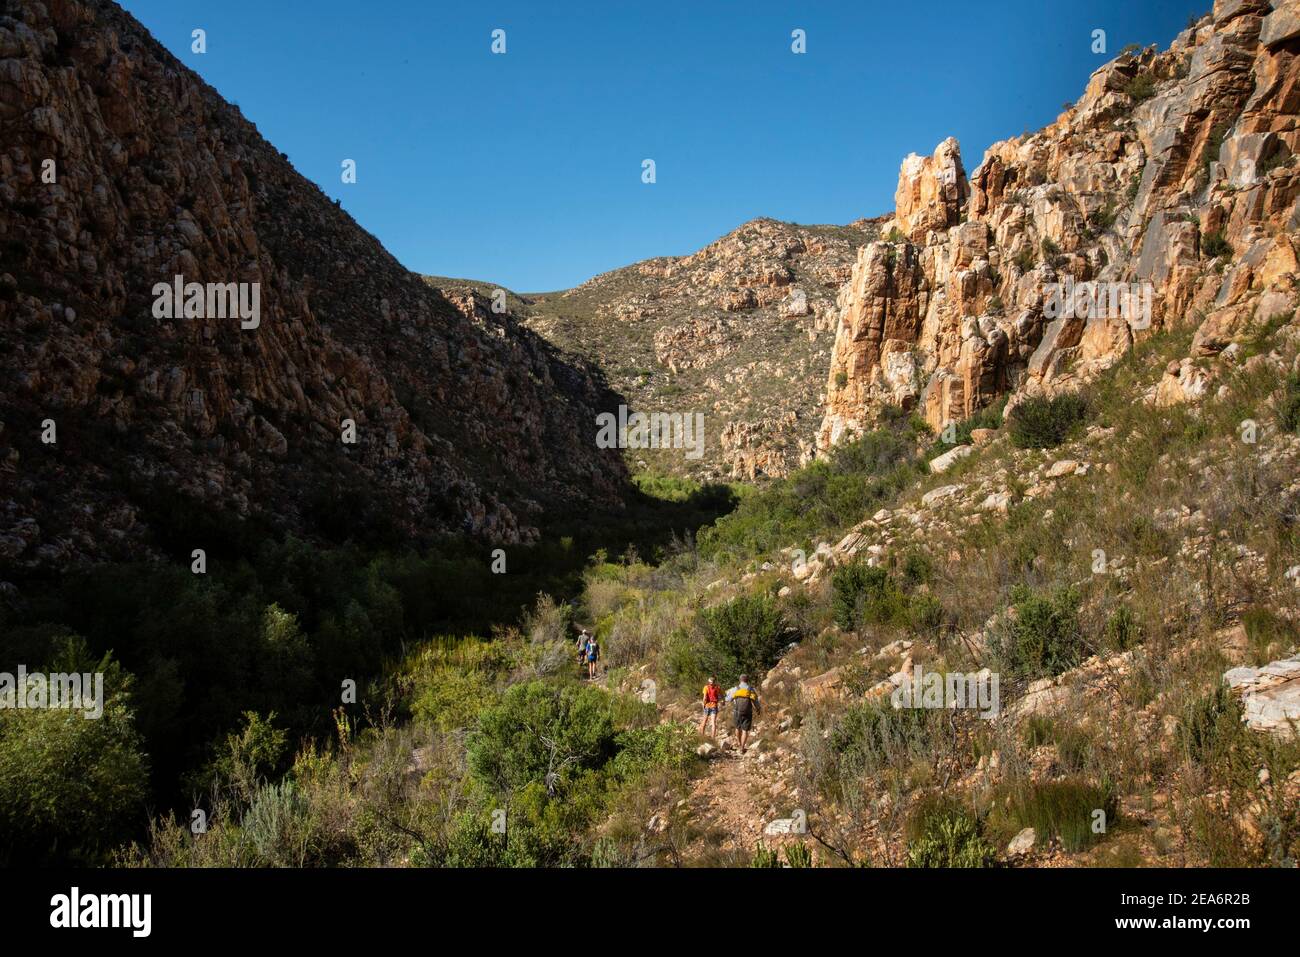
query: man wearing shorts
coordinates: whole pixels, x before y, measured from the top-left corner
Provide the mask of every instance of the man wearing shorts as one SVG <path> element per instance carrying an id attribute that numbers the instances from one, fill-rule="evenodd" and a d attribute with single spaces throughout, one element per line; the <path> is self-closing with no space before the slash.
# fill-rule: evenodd
<path id="1" fill-rule="evenodd" d="M 747 675 L 742 674 L 736 687 L 729 689 L 726 694 L 726 700 L 732 703 L 734 723 L 739 750 L 742 755 L 746 752 L 747 742 L 755 715 L 762 712 L 757 693 L 747 684 Z"/>

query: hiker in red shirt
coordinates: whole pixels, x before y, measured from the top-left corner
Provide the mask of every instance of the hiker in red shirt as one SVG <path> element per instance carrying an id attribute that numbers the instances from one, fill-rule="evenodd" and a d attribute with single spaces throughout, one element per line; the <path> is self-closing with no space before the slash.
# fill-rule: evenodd
<path id="1" fill-rule="evenodd" d="M 703 714 L 699 733 L 704 736 L 706 725 L 711 725 L 710 736 L 716 737 L 716 722 L 722 696 L 722 690 L 714 677 L 710 677 L 702 690 L 703 706 Z"/>

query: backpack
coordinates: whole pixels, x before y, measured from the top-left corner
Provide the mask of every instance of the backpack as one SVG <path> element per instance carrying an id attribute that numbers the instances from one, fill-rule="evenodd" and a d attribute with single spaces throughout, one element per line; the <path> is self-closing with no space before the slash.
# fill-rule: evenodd
<path id="1" fill-rule="evenodd" d="M 738 716 L 745 717 L 752 714 L 754 701 L 756 697 L 753 691 L 747 687 L 742 687 L 735 690 L 732 694 L 732 700 L 734 713 Z"/>
<path id="2" fill-rule="evenodd" d="M 706 685 L 702 692 L 705 703 L 709 705 L 716 705 L 722 696 L 722 689 L 717 685 Z"/>

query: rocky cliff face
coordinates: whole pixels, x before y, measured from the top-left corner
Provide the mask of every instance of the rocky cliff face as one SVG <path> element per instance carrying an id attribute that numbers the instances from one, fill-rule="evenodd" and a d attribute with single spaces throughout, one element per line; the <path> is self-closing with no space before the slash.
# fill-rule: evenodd
<path id="1" fill-rule="evenodd" d="M 886 404 L 914 408 L 935 428 L 969 416 L 1001 394 L 1011 393 L 1011 408 L 1022 396 L 1073 388 L 1116 360 L 1137 338 L 1165 328 L 1195 327 L 1192 355 L 1171 365 L 1152 401 L 1186 401 L 1210 389 L 1215 372 L 1203 360 L 1221 354 L 1250 324 L 1295 317 L 1300 240 L 1300 118 L 1300 4 L 1293 0 L 1220 0 L 1211 13 L 1179 36 L 1167 51 L 1128 52 L 1095 72 L 1081 100 L 1040 132 L 995 144 L 967 179 L 955 139 L 945 140 L 931 157 L 908 156 L 900 172 L 895 216 L 881 226 L 882 239 L 862 248 L 843 292 L 818 447 L 825 449 L 871 426 Z M 1056 308 L 1051 289 L 1071 283 L 1109 284 L 1103 313 Z M 1143 295 L 1150 295 L 1149 329 L 1142 310 Z"/>
<path id="2" fill-rule="evenodd" d="M 24 566 L 148 554 L 157 547 L 161 525 L 183 525 L 186 511 L 250 518 L 302 534 L 366 535 L 381 520 L 403 539 L 462 531 L 504 543 L 530 538 L 541 507 L 616 504 L 626 475 L 617 452 L 594 449 L 596 410 L 617 403 L 590 370 L 566 359 L 533 333 L 471 301 L 454 302 L 409 272 L 260 136 L 252 125 L 114 4 L 97 0 L 50 0 L 6 6 L 0 28 L 0 336 L 5 357 L 0 387 L 0 559 Z M 216 313 L 158 319 L 156 285 L 184 282 L 258 284 L 258 326 Z M 345 441 L 345 419 L 355 423 L 355 443 Z"/>

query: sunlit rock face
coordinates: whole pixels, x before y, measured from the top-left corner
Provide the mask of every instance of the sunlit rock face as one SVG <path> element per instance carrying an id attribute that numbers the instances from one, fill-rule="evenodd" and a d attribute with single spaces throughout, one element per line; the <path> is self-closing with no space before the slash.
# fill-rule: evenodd
<path id="1" fill-rule="evenodd" d="M 1125 54 L 1095 71 L 1080 101 L 1042 131 L 994 144 L 967 179 L 957 143 L 946 139 L 930 157 L 908 156 L 900 171 L 894 218 L 881 226 L 881 240 L 860 250 L 852 276 L 843 289 L 818 448 L 824 450 L 874 425 L 886 404 L 914 409 L 936 428 L 969 416 L 1005 393 L 1011 409 L 1024 396 L 1078 388 L 1154 329 L 1196 325 L 1195 355 L 1214 355 L 1253 322 L 1295 312 L 1300 225 L 1300 120 L 1300 3 L 1241 0 L 1216 4 L 1214 12 L 1178 36 L 1169 50 Z M 1207 384 L 1180 364 L 1152 398 L 1161 402 L 1196 401 Z M 1064 308 L 1052 293 L 1061 289 L 1111 291 L 1126 308 Z"/>

